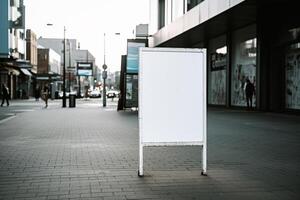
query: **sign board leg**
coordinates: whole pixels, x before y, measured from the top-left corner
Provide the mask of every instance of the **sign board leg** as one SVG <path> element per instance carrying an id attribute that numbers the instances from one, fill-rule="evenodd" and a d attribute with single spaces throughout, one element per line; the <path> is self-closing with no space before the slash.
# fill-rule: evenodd
<path id="1" fill-rule="evenodd" d="M 206 59 L 203 59 L 203 76 L 204 76 L 202 84 L 203 84 L 204 93 L 203 102 L 203 109 L 204 113 L 203 124 L 203 140 L 202 157 L 202 172 L 201 174 L 206 176 L 207 174 L 207 88 L 206 83 L 207 85 L 206 79 L 207 81 L 206 65 Z M 203 51 L 206 56 L 206 50 L 204 49 Z"/>
<path id="2" fill-rule="evenodd" d="M 207 176 L 205 175 L 207 175 L 207 153 L 206 144 L 204 144 L 202 150 L 202 170 L 201 175 Z"/>
<path id="3" fill-rule="evenodd" d="M 138 175 L 139 177 L 143 177 L 144 176 L 143 169 L 143 146 L 141 143 L 139 146 L 139 166 Z"/>

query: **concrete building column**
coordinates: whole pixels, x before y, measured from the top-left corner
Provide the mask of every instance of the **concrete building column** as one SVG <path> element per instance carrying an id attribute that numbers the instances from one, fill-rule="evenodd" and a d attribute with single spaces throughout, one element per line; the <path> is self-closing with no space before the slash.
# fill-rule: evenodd
<path id="1" fill-rule="evenodd" d="M 266 15 L 265 10 L 261 7 L 258 6 L 257 11 L 257 67 L 257 85 L 258 85 L 256 93 L 257 97 L 257 109 L 260 110 L 266 111 L 270 109 L 269 101 L 270 97 L 269 89 L 271 84 L 270 83 L 270 71 L 273 69 L 270 69 L 270 54 L 269 50 L 270 38 L 270 29 L 268 21 L 265 16 Z"/>

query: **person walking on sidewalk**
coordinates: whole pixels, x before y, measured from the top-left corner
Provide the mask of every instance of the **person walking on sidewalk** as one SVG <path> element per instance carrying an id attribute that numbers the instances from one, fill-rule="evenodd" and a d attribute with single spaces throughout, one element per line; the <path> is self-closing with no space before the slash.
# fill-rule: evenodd
<path id="1" fill-rule="evenodd" d="M 252 109 L 252 98 L 254 94 L 255 96 L 255 88 L 253 84 L 252 84 L 248 78 L 247 77 L 245 91 L 246 95 L 247 107 L 248 110 Z"/>
<path id="2" fill-rule="evenodd" d="M 35 97 L 36 101 L 39 101 L 40 95 L 40 86 L 36 86 L 35 91 Z"/>
<path id="3" fill-rule="evenodd" d="M 49 92 L 49 88 L 47 84 L 46 84 L 43 89 L 41 98 L 45 101 L 45 108 L 49 107 L 48 106 L 48 102 Z"/>
<path id="4" fill-rule="evenodd" d="M 9 105 L 9 90 L 4 83 L 3 85 L 2 83 L 2 100 L 1 107 L 3 106 L 5 99 L 8 107 Z"/>

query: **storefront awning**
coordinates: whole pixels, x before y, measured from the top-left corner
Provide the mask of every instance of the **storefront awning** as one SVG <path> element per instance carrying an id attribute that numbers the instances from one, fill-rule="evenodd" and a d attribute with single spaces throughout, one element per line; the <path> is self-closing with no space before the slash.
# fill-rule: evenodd
<path id="1" fill-rule="evenodd" d="M 38 74 L 37 73 L 37 69 L 35 68 L 31 68 L 30 72 L 34 75 Z"/>
<path id="2" fill-rule="evenodd" d="M 49 80 L 49 77 L 36 77 L 37 80 Z"/>
<path id="3" fill-rule="evenodd" d="M 32 74 L 26 69 L 20 68 L 22 69 L 20 69 L 23 74 L 28 76 L 32 76 Z"/>
<path id="4" fill-rule="evenodd" d="M 15 75 L 17 76 L 21 73 L 17 70 L 12 68 L 6 67 L 3 68 L 7 70 L 7 74 L 10 75 Z"/>
<path id="5" fill-rule="evenodd" d="M 59 75 L 55 74 L 39 74 L 36 76 L 36 80 L 43 80 L 56 81 L 60 79 L 61 77 Z"/>
<path id="6" fill-rule="evenodd" d="M 29 61 L 25 60 L 18 59 L 17 61 L 16 59 L 16 65 L 21 68 L 32 68 L 32 66 Z"/>

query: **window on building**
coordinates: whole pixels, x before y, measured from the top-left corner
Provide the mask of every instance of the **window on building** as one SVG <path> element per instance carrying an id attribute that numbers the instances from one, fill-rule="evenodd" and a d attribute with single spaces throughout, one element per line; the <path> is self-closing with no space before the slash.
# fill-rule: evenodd
<path id="1" fill-rule="evenodd" d="M 160 29 L 165 26 L 165 0 L 159 0 L 158 13 L 158 29 Z"/>
<path id="2" fill-rule="evenodd" d="M 11 7 L 15 6 L 15 0 L 10 0 L 10 5 Z"/>
<path id="3" fill-rule="evenodd" d="M 187 0 L 187 11 L 191 9 L 199 4 L 205 0 Z"/>
<path id="4" fill-rule="evenodd" d="M 23 32 L 19 32 L 19 35 L 20 39 L 24 39 L 24 33 Z"/>
<path id="5" fill-rule="evenodd" d="M 285 55 L 285 81 L 286 79 L 285 88 L 286 92 L 285 97 L 285 105 L 287 109 L 295 109 L 300 110 L 300 92 L 299 88 L 300 80 L 300 43 L 296 41 L 296 43 L 289 45 L 286 50 Z"/>
<path id="6" fill-rule="evenodd" d="M 247 79 L 254 85 L 256 91 L 259 87 L 257 85 L 256 75 L 257 71 L 257 49 L 256 28 L 255 24 L 241 29 L 237 30 L 233 32 L 232 43 L 232 48 L 231 85 L 231 105 L 236 106 L 247 107 L 246 94 L 245 90 Z M 258 92 L 253 95 L 252 102 L 253 102 L 252 106 L 256 107 L 257 104 L 256 99 L 256 94 L 260 93 Z"/>
<path id="7" fill-rule="evenodd" d="M 300 40 L 300 27 L 291 29 L 288 31 L 290 35 L 293 40 Z"/>
<path id="8" fill-rule="evenodd" d="M 226 36 L 224 35 L 217 38 L 214 38 L 209 41 L 208 52 L 209 57 L 207 58 L 209 59 L 208 66 L 209 67 L 208 72 L 208 103 L 212 105 L 221 105 L 225 106 L 226 105 L 226 101 L 227 93 L 226 95 L 227 87 L 227 55 Z"/>
<path id="9" fill-rule="evenodd" d="M 19 1 L 21 0 L 10 0 L 10 6 L 13 7 L 20 7 L 21 2 Z"/>

